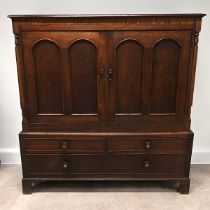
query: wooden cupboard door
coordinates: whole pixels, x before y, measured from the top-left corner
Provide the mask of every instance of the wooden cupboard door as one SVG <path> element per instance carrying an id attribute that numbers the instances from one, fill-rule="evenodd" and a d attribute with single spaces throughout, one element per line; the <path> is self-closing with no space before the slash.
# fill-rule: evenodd
<path id="1" fill-rule="evenodd" d="M 103 33 L 95 32 L 24 32 L 22 37 L 24 48 L 24 61 L 25 67 L 27 95 L 29 116 L 31 121 L 46 122 L 57 122 L 82 121 L 103 121 L 105 113 L 105 86 L 106 84 L 104 76 L 104 49 L 105 41 Z"/>
<path id="2" fill-rule="evenodd" d="M 116 121 L 142 121 L 147 120 L 148 123 L 155 119 L 160 121 L 169 120 L 183 120 L 186 108 L 186 94 L 189 62 L 191 35 L 191 31 L 124 31 L 122 32 L 111 32 L 108 37 L 109 43 L 109 56 L 108 60 L 109 66 L 108 94 L 109 98 L 109 120 Z"/>

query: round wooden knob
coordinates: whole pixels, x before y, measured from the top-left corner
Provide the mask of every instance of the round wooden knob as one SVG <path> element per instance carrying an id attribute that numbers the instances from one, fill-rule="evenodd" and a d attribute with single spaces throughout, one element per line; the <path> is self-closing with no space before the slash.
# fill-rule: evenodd
<path id="1" fill-rule="evenodd" d="M 63 142 L 62 143 L 62 149 L 64 150 L 68 148 L 69 144 L 69 143 L 65 141 Z"/>
<path id="2" fill-rule="evenodd" d="M 63 164 L 63 168 L 65 169 L 69 168 L 69 162 L 68 161 L 64 161 Z"/>
<path id="3" fill-rule="evenodd" d="M 144 166 L 145 168 L 149 168 L 150 167 L 150 163 L 149 160 L 145 160 L 147 161 L 144 161 Z"/>
<path id="4" fill-rule="evenodd" d="M 149 141 L 145 141 L 145 147 L 146 149 L 150 149 L 151 147 L 151 142 Z"/>

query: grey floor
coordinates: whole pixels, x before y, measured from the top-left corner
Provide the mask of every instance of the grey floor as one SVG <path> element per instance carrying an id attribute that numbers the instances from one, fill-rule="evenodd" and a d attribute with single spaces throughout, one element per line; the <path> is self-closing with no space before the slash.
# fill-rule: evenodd
<path id="1" fill-rule="evenodd" d="M 194 210 L 210 210 L 210 165 L 192 165 L 191 170 L 191 185 L 190 194 L 186 195 L 182 195 L 176 192 L 175 188 L 169 183 L 117 183 L 111 183 L 107 184 L 101 183 L 81 184 L 65 183 L 57 183 L 45 184 L 37 188 L 37 189 L 33 194 L 27 195 L 23 195 L 21 189 L 21 165 L 0 165 L 0 210 L 142 210 L 146 209 L 157 210 Z"/>

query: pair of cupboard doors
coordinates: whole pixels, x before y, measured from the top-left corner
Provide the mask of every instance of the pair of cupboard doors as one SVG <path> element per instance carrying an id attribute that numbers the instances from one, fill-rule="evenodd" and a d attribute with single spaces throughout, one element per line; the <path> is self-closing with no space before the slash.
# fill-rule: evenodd
<path id="1" fill-rule="evenodd" d="M 191 31 L 183 31 L 39 31 L 32 31 L 22 32 L 23 58 L 24 68 L 26 80 L 25 82 L 29 121 L 34 122 L 47 122 L 52 119 L 53 122 L 72 121 L 80 120 L 101 122 L 112 121 L 137 121 L 144 117 L 152 118 L 165 117 L 180 120 L 184 118 L 187 92 L 187 84 L 190 55 L 191 37 Z"/>

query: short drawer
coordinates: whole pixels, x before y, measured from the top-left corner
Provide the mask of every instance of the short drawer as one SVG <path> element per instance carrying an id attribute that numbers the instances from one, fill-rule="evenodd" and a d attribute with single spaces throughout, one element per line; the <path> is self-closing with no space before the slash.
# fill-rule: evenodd
<path id="1" fill-rule="evenodd" d="M 21 140 L 21 145 L 27 153 L 45 153 L 43 152 L 49 153 L 53 152 L 74 153 L 87 153 L 104 152 L 105 145 L 104 140 L 103 138 L 93 138 L 89 139 L 83 138 L 67 138 L 63 139 L 39 138 L 25 138 Z"/>
<path id="2" fill-rule="evenodd" d="M 60 175 L 65 174 L 184 174 L 185 168 L 185 155 L 148 155 L 150 156 L 142 155 L 98 155 L 100 154 L 92 155 L 41 155 L 29 154 L 31 155 L 26 155 L 24 164 L 26 164 L 24 168 L 30 176 L 36 175 L 40 176 L 46 174 Z"/>
<path id="3" fill-rule="evenodd" d="M 169 138 L 145 138 L 141 139 L 137 138 L 114 138 L 108 140 L 108 148 L 109 152 L 150 152 L 152 153 L 157 152 L 166 153 L 170 153 L 172 152 L 176 154 L 179 153 L 185 153 L 188 143 L 189 140 L 184 138 L 183 139 Z"/>

